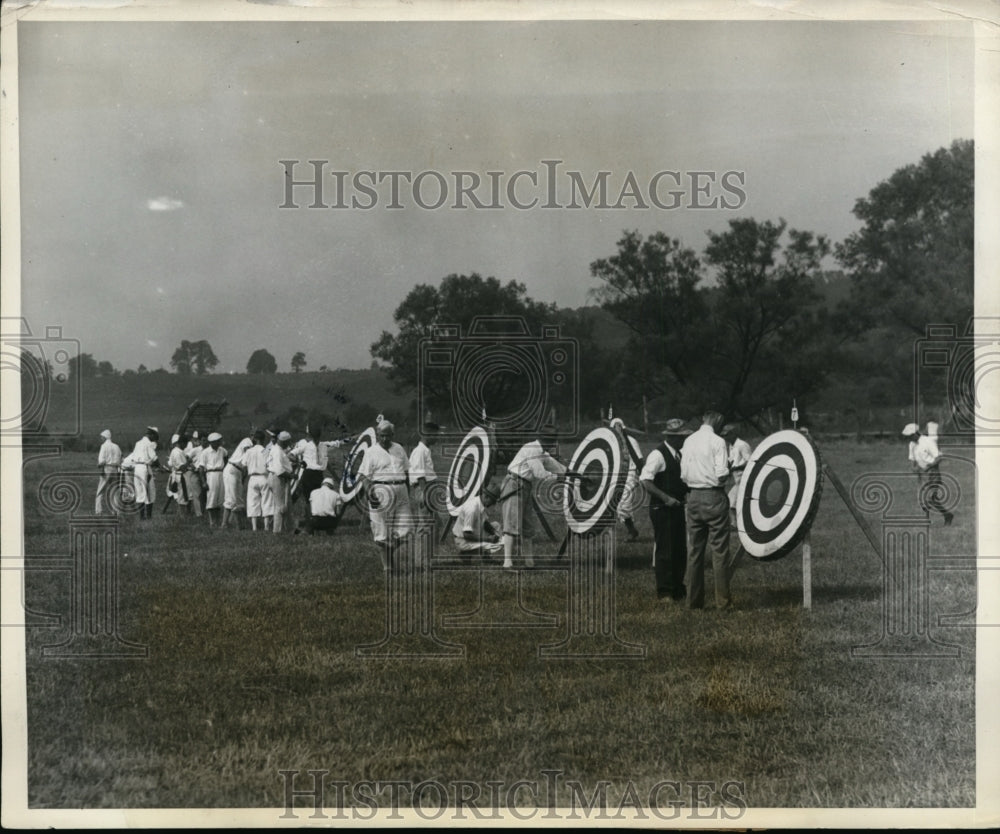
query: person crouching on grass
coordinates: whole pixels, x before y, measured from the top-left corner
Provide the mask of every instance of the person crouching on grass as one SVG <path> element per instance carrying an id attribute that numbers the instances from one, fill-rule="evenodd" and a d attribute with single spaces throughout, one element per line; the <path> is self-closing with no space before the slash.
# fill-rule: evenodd
<path id="1" fill-rule="evenodd" d="M 476 555 L 494 554 L 503 551 L 504 547 L 500 540 L 499 528 L 487 518 L 487 510 L 496 503 L 500 493 L 491 485 L 487 484 L 483 488 L 480 495 L 468 499 L 459 509 L 454 522 L 453 533 L 456 546 L 462 556 L 467 558 Z"/>
<path id="2" fill-rule="evenodd" d="M 926 485 L 921 484 L 919 488 L 922 509 L 926 512 L 932 509 L 943 515 L 945 526 L 951 526 L 955 515 L 942 504 L 941 495 L 944 490 L 939 467 L 941 456 L 935 439 L 922 435 L 917 424 L 911 423 L 906 425 L 901 434 L 909 441 L 908 456 L 914 471 L 918 476 L 918 482 L 922 482 L 926 477 Z"/>
<path id="3" fill-rule="evenodd" d="M 346 506 L 340 494 L 335 480 L 328 476 L 321 483 L 320 487 L 313 490 L 309 498 L 310 506 L 310 515 L 304 519 L 304 526 L 295 527 L 294 533 L 298 535 L 304 530 L 311 536 L 317 531 L 324 531 L 329 535 L 335 532 Z"/>
<path id="4" fill-rule="evenodd" d="M 366 451 L 358 471 L 358 478 L 369 501 L 371 528 L 374 541 L 379 546 L 384 571 L 392 567 L 395 559 L 394 539 L 404 536 L 409 532 L 410 520 L 408 485 L 409 459 L 403 447 L 394 441 L 394 425 L 387 420 L 382 420 L 376 428 L 377 443 Z"/>

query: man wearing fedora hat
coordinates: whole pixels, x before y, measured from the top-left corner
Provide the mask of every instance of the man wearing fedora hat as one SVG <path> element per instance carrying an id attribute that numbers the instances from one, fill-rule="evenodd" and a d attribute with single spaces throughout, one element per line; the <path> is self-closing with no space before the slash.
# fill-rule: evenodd
<path id="1" fill-rule="evenodd" d="M 98 457 L 98 467 L 100 476 L 95 501 L 95 515 L 103 515 L 107 493 L 110 485 L 119 478 L 122 456 L 120 447 L 112 441 L 112 435 L 110 430 L 106 429 L 101 432 L 100 436 L 103 440 Z"/>
<path id="2" fill-rule="evenodd" d="M 936 440 L 922 434 L 916 423 L 909 423 L 903 429 L 902 436 L 908 440 L 908 458 L 919 479 L 927 478 L 927 484 L 920 487 L 920 500 L 925 511 L 932 509 L 941 514 L 944 519 L 945 526 L 951 526 L 955 515 L 945 507 L 941 499 L 941 494 L 944 490 L 939 466 L 941 457 Z"/>
<path id="3" fill-rule="evenodd" d="M 646 457 L 640 478 L 650 497 L 649 513 L 654 533 L 654 553 L 656 592 L 659 600 L 685 600 L 686 590 L 684 582 L 687 563 L 687 547 L 685 513 L 685 503 L 689 488 L 681 478 L 680 447 L 685 437 L 691 434 L 683 419 L 674 418 L 667 421 L 663 442 Z"/>
<path id="4" fill-rule="evenodd" d="M 156 496 L 155 482 L 153 474 L 153 468 L 159 465 L 157 453 L 158 429 L 154 426 L 147 426 L 145 434 L 136 443 L 133 450 L 128 459 L 133 467 L 134 491 L 135 501 L 140 511 L 140 519 L 151 519 Z"/>
<path id="5" fill-rule="evenodd" d="M 689 608 L 704 608 L 704 577 L 706 550 L 711 547 L 717 608 L 731 609 L 730 581 L 735 565 L 735 556 L 730 553 L 730 528 L 729 503 L 724 484 L 729 474 L 727 444 L 716 432 L 722 427 L 723 417 L 718 412 L 708 411 L 703 414 L 700 428 L 685 439 L 681 451 L 681 477 L 690 489 L 686 504 L 686 520 L 689 537 L 688 565 L 685 580 L 687 588 L 687 604 Z"/>
<path id="6" fill-rule="evenodd" d="M 555 425 L 550 422 L 542 426 L 537 438 L 523 445 L 510 462 L 500 491 L 504 555 L 503 568 L 513 568 L 513 557 L 516 551 L 522 557 L 526 566 L 534 567 L 533 540 L 535 529 L 532 499 L 534 487 L 545 479 L 566 475 L 568 469 L 552 456 L 558 440 Z"/>

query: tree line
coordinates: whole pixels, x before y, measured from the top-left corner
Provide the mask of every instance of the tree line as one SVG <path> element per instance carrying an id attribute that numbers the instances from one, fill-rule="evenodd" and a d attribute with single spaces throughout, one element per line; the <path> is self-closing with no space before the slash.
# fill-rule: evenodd
<path id="1" fill-rule="evenodd" d="M 789 226 L 785 220 L 731 219 L 724 231 L 707 231 L 707 243 L 699 252 L 663 231 L 644 236 L 627 229 L 617 243 L 617 252 L 590 263 L 594 300 L 618 327 L 615 339 L 600 336 L 601 321 L 585 310 L 565 310 L 531 299 L 522 283 L 472 275 L 447 275 L 438 286 L 416 285 L 394 312 L 397 333 L 383 332 L 370 350 L 401 387 L 419 386 L 425 404 L 446 413 L 454 408 L 456 378 L 451 364 L 430 368 L 419 348 L 445 325 L 457 325 L 465 336 L 474 328 L 477 315 L 518 316 L 536 336 L 544 324 L 558 324 L 562 335 L 574 342 L 582 359 L 577 384 L 565 392 L 549 385 L 546 402 L 557 410 L 574 407 L 593 415 L 608 404 L 660 400 L 673 413 L 696 413 L 709 407 L 753 424 L 769 409 L 805 400 L 833 384 L 869 405 L 881 397 L 912 402 L 914 340 L 924 336 L 929 323 L 953 323 L 960 334 L 973 313 L 974 148 L 972 140 L 960 140 L 894 172 L 853 206 L 862 227 L 835 246 L 822 235 Z M 524 397 L 534 382 L 523 373 L 498 371 L 476 389 L 477 406 L 492 412 Z M 836 302 L 824 290 L 824 262 L 832 254 L 848 279 L 849 290 Z"/>

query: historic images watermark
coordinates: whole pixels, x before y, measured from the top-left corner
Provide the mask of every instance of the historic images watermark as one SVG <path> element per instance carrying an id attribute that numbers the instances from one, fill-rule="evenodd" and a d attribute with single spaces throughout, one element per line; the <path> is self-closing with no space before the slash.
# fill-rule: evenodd
<path id="1" fill-rule="evenodd" d="M 329 778 L 329 769 L 280 769 L 284 795 L 284 812 L 278 818 L 284 820 L 301 819 L 296 810 L 313 809 L 301 818 L 343 820 L 404 820 L 403 811 L 410 810 L 423 820 L 467 821 L 509 819 L 520 821 L 573 820 L 728 821 L 740 819 L 748 809 L 745 782 L 737 780 L 689 780 L 665 779 L 640 788 L 632 779 L 621 782 L 603 780 L 587 785 L 578 780 L 566 778 L 564 770 L 543 769 L 536 778 L 513 780 L 455 780 L 451 781 L 363 780 L 355 782 Z"/>
<path id="2" fill-rule="evenodd" d="M 586 172 L 565 167 L 562 159 L 542 159 L 536 167 L 513 171 L 435 170 L 338 170 L 326 159 L 281 159 L 281 209 L 350 209 L 355 210 L 420 208 L 424 210 L 585 209 L 613 210 L 634 209 L 650 210 L 709 209 L 740 210 L 748 202 L 746 172 L 741 170 L 677 170 L 667 168 L 650 173 L 604 170 Z"/>

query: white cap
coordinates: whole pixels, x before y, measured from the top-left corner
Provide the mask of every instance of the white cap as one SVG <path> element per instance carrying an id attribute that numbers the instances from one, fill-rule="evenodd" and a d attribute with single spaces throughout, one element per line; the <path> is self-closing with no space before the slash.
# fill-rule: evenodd
<path id="1" fill-rule="evenodd" d="M 909 436 L 919 432 L 919 428 L 917 424 L 911 422 L 906 425 L 902 431 L 902 436 Z"/>
<path id="2" fill-rule="evenodd" d="M 171 444 L 175 444 L 180 440 L 180 436 L 177 434 L 173 434 L 171 438 Z"/>
<path id="3" fill-rule="evenodd" d="M 926 425 L 927 435 L 931 438 L 937 438 L 938 434 L 939 424 L 933 421 L 928 421 Z"/>
<path id="4" fill-rule="evenodd" d="M 208 435 L 208 441 L 211 442 L 218 441 L 222 439 L 222 435 L 217 432 L 213 432 Z"/>
<path id="5" fill-rule="evenodd" d="M 336 488 L 336 483 L 332 477 L 327 477 L 323 479 L 322 484 L 328 486 L 332 488 Z"/>
<path id="6" fill-rule="evenodd" d="M 286 431 L 281 431 L 277 436 L 278 441 L 287 441 L 291 439 L 290 433 Z"/>
<path id="7" fill-rule="evenodd" d="M 158 435 L 159 435 L 159 432 L 157 427 L 153 426 L 148 426 L 146 427 L 147 431 L 152 431 Z"/>
<path id="8" fill-rule="evenodd" d="M 194 430 L 191 435 L 191 439 L 193 440 L 195 439 L 199 439 L 199 434 L 197 430 Z"/>
<path id="9" fill-rule="evenodd" d="M 110 430 L 106 429 L 99 433 L 101 437 L 105 439 L 110 440 L 112 436 Z"/>
<path id="10" fill-rule="evenodd" d="M 394 424 L 387 420 L 383 419 L 378 423 L 377 427 L 376 427 L 378 431 L 393 430 L 394 432 Z"/>

